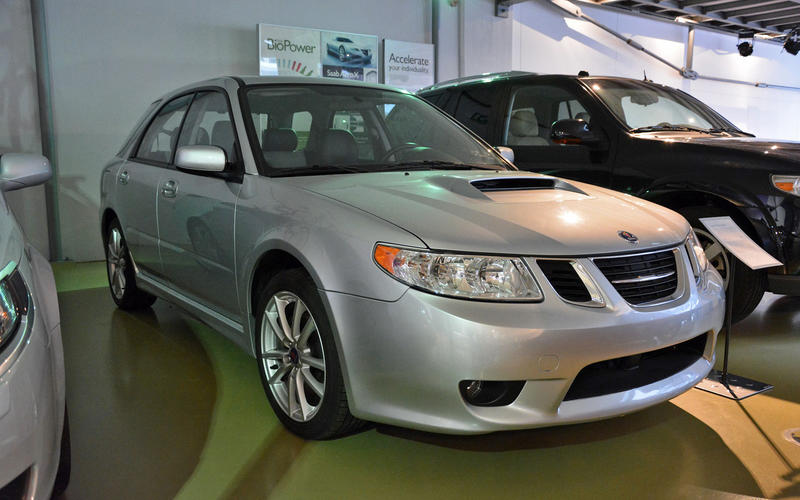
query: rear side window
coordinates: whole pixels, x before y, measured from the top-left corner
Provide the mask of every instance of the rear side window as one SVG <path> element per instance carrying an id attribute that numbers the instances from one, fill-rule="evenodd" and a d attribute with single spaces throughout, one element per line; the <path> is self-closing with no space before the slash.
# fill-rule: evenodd
<path id="1" fill-rule="evenodd" d="M 197 94 L 187 115 L 177 147 L 189 145 L 211 145 L 219 147 L 225 151 L 228 162 L 235 163 L 238 159 L 237 150 L 235 146 L 235 136 L 226 98 L 221 92 L 210 91 Z"/>
<path id="2" fill-rule="evenodd" d="M 488 137 L 489 117 L 494 98 L 494 93 L 491 87 L 487 86 L 476 86 L 464 89 L 459 97 L 455 112 L 455 118 L 464 125 L 480 136 L 484 138 Z"/>
<path id="3" fill-rule="evenodd" d="M 150 104 L 144 114 L 137 120 L 136 124 L 126 139 L 123 145 L 118 152 L 116 156 L 123 156 L 138 136 L 144 125 L 145 120 L 151 115 L 154 110 L 160 103 L 160 101 L 156 101 Z"/>
<path id="4" fill-rule="evenodd" d="M 183 119 L 193 95 L 189 94 L 172 100 L 162 108 L 150 124 L 145 133 L 139 146 L 136 157 L 142 159 L 166 164 L 171 162 Z"/>

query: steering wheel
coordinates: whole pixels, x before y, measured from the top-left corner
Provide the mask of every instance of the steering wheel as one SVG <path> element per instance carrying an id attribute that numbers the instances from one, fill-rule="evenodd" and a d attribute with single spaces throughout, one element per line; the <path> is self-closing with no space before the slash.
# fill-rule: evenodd
<path id="1" fill-rule="evenodd" d="M 394 147 L 390 149 L 381 157 L 379 161 L 382 162 L 387 161 L 391 157 L 402 151 L 413 149 L 419 147 L 416 143 L 408 142 L 409 143 L 404 143 Z M 429 147 L 425 149 L 430 149 Z"/>

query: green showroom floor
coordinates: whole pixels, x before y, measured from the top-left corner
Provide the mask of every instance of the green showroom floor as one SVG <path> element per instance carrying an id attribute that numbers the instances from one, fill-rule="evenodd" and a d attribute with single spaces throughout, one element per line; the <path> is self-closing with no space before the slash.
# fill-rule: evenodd
<path id="1" fill-rule="evenodd" d="M 105 272 L 102 263 L 78 264 L 54 264 L 58 284 L 67 374 L 67 393 L 72 435 L 72 481 L 63 498 L 81 499 L 350 498 L 685 498 L 800 498 L 800 447 L 786 431 L 800 426 L 800 298 L 783 298 L 768 294 L 755 313 L 735 328 L 731 361 L 732 372 L 774 384 L 775 390 L 738 403 L 694 389 L 674 399 L 639 413 L 595 423 L 473 437 L 442 436 L 379 425 L 349 437 L 330 442 L 304 442 L 285 431 L 272 414 L 262 390 L 255 362 L 230 342 L 161 300 L 149 311 L 133 313 L 116 310 L 105 285 Z"/>

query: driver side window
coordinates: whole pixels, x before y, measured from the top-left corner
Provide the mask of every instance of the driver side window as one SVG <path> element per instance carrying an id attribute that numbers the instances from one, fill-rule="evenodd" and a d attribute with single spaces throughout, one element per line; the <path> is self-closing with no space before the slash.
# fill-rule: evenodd
<path id="1" fill-rule="evenodd" d="M 549 85 L 528 85 L 514 90 L 512 96 L 509 112 L 506 117 L 503 138 L 503 145 L 512 146 L 556 146 L 550 139 L 550 134 L 553 123 L 565 119 L 580 119 L 590 123 L 592 119 L 590 115 L 574 94 L 562 88 Z"/>

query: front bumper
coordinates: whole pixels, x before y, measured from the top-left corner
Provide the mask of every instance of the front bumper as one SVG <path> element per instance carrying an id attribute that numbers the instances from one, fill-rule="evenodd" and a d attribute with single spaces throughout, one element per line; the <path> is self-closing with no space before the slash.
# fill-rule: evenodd
<path id="1" fill-rule="evenodd" d="M 716 272 L 710 271 L 702 288 L 688 282 L 688 292 L 674 302 L 648 310 L 632 307 L 612 291 L 604 308 L 590 308 L 569 304 L 559 299 L 541 276 L 536 275 L 546 294 L 542 303 L 510 304 L 456 300 L 409 289 L 397 302 L 384 302 L 340 293 L 324 292 L 338 335 L 339 347 L 352 414 L 363 419 L 440 432 L 468 434 L 589 421 L 636 411 L 671 398 L 691 388 L 707 374 L 713 365 L 714 345 L 723 320 L 724 304 L 721 280 Z M 564 401 L 564 396 L 581 369 L 596 362 L 652 351 L 687 341 L 707 332 L 708 336 L 703 355 L 689 366 L 659 381 L 614 394 Z M 508 406 L 482 407 L 466 404 L 457 386 L 463 380 L 526 381 L 519 396 Z"/>
<path id="2" fill-rule="evenodd" d="M 34 255 L 32 267 L 24 259 L 19 268 L 31 293 L 32 306 L 20 325 L 20 329 L 13 340 L 0 355 L 0 489 L 22 475 L 26 476 L 25 499 L 50 498 L 59 461 L 62 426 L 64 415 L 64 385 L 63 356 L 54 287 L 47 291 L 52 297 L 37 297 L 35 290 L 45 284 L 50 287 L 52 276 L 49 265 L 40 255 Z"/>

